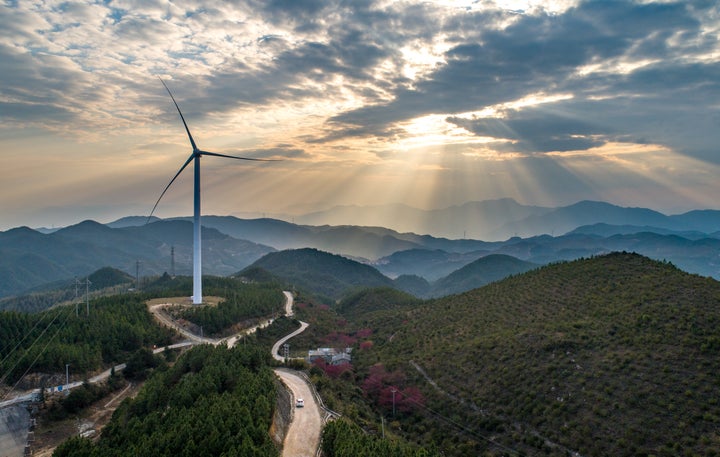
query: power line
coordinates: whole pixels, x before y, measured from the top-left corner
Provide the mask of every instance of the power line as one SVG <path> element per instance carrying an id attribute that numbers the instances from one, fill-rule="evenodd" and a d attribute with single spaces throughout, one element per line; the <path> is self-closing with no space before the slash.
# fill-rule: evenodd
<path id="1" fill-rule="evenodd" d="M 17 366 L 20 362 L 43 336 L 47 331 L 50 327 L 61 314 L 61 312 L 57 312 L 54 318 L 52 319 L 41 333 L 30 346 L 30 347 L 26 349 L 23 355 L 19 358 L 17 360 L 13 366 L 0 378 L 0 382 L 4 382 L 7 377 Z"/>
<path id="2" fill-rule="evenodd" d="M 46 351 L 49 346 L 57 336 L 64 327 L 66 323 L 72 313 L 72 307 L 68 306 L 68 312 L 65 317 L 65 319 L 47 343 L 43 348 L 38 354 L 23 374 L 23 375 L 19 377 L 15 384 L 13 385 L 11 390 L 6 393 L 2 398 L 4 399 L 9 393 L 13 391 L 25 376 L 32 368 L 37 361 Z M 59 315 L 62 313 L 58 313 L 58 317 Z"/>
<path id="3" fill-rule="evenodd" d="M 28 337 L 42 321 L 42 320 L 43 315 L 41 318 L 37 320 L 35 324 L 25 335 L 16 345 L 13 349 L 9 351 L 7 355 L 0 362 L 0 366 L 2 366 L 12 353 L 16 351 L 18 348 Z M 4 375 L 3 378 L 1 379 L 4 379 Z"/>
<path id="4" fill-rule="evenodd" d="M 524 454 L 515 449 L 502 444 L 495 441 L 491 438 L 483 435 L 462 425 L 438 412 L 433 410 L 409 397 L 405 397 L 404 400 L 407 400 L 443 420 L 447 423 L 470 435 L 485 441 L 494 446 L 517 455 L 521 455 Z"/>

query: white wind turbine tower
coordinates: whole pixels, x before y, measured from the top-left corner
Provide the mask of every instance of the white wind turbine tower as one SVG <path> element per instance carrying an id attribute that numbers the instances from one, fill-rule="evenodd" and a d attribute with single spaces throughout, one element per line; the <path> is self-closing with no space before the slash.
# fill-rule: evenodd
<path id="1" fill-rule="evenodd" d="M 163 80 L 159 78 L 165 88 L 170 96 L 178 112 L 188 136 L 192 149 L 191 155 L 165 188 L 155 204 L 148 218 L 149 221 L 163 196 L 177 178 L 191 162 L 194 162 L 194 205 L 193 228 L 193 304 L 198 304 L 202 303 L 202 271 L 201 248 L 201 193 L 200 170 L 200 160 L 201 156 L 214 156 L 240 160 L 257 161 L 275 161 L 271 159 L 261 159 L 241 157 L 222 154 L 200 150 L 197 146 L 192 136 L 182 113 L 170 90 Z"/>

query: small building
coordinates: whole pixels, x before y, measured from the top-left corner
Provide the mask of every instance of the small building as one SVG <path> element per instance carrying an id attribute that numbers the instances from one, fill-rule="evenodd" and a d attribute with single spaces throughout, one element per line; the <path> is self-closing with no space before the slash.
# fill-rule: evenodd
<path id="1" fill-rule="evenodd" d="M 307 359 L 310 364 L 314 363 L 317 359 L 323 359 L 327 364 L 334 365 L 341 365 L 351 363 L 351 356 L 352 348 L 346 348 L 343 350 L 332 348 L 319 348 L 317 349 L 308 351 L 308 357 Z"/>

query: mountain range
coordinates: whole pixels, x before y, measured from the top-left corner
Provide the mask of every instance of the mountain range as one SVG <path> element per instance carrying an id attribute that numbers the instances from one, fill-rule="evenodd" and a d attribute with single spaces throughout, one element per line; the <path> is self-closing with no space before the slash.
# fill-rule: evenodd
<path id="1" fill-rule="evenodd" d="M 644 208 L 623 208 L 600 202 L 582 202 L 562 208 L 525 207 L 511 200 L 495 200 L 428 212 L 405 207 L 397 213 L 397 224 L 408 223 L 413 218 L 433 224 L 459 227 L 472 219 L 483 231 L 492 225 L 499 230 L 522 230 L 528 233 L 526 237 L 514 236 L 503 241 L 487 241 L 467 238 L 451 239 L 373 226 L 333 225 L 301 225 L 275 219 L 241 219 L 230 216 L 203 216 L 204 272 L 211 275 L 229 275 L 240 271 L 267 254 L 280 250 L 311 248 L 351 258 L 371 266 L 390 279 L 397 280 L 421 295 L 429 294 L 429 285 L 473 262 L 492 254 L 501 254 L 538 265 L 619 251 L 637 252 L 654 259 L 669 261 L 688 272 L 720 278 L 720 211 L 692 211 L 678 216 L 669 216 Z M 110 266 L 134 275 L 154 275 L 171 272 L 182 275 L 191 274 L 192 226 L 189 218 L 146 221 L 144 217 L 128 217 L 106 225 L 89 221 L 45 233 L 25 227 L 0 232 L 0 297 L 17 294 L 50 282 L 84 276 L 102 267 Z M 318 220 L 343 214 L 349 219 L 360 218 L 366 209 L 358 209 L 359 215 L 346 208 L 341 212 L 314 213 L 307 218 Z M 487 215 L 493 213 L 493 223 L 489 224 Z"/>
<path id="2" fill-rule="evenodd" d="M 596 224 L 651 226 L 655 228 L 673 231 L 691 230 L 707 233 L 717 232 L 720 228 L 720 210 L 697 210 L 669 216 L 647 208 L 626 208 L 603 202 L 583 201 L 564 207 L 546 207 L 522 205 L 510 198 L 465 203 L 441 209 L 424 210 L 402 205 L 354 206 L 338 206 L 325 211 L 294 217 L 294 222 L 310 225 L 339 225 L 382 226 L 401 232 L 411 232 L 455 239 L 466 238 L 494 241 L 505 240 L 511 237 L 530 237 L 544 234 L 561 235 L 580 226 Z"/>

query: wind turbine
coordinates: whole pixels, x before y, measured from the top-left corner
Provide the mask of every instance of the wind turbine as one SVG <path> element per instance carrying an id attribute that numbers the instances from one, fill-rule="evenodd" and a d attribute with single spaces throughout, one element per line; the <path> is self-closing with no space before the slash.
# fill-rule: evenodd
<path id="1" fill-rule="evenodd" d="M 170 90 L 164 81 L 158 77 L 170 96 L 178 112 L 192 147 L 192 152 L 190 156 L 173 178 L 170 181 L 161 194 L 154 206 L 147 221 L 149 221 L 162 198 L 173 183 L 190 163 L 194 162 L 194 204 L 193 227 L 193 304 L 202 304 L 202 275 L 201 244 L 201 192 L 200 169 L 200 158 L 203 156 L 209 156 L 222 157 L 232 159 L 252 161 L 276 161 L 271 159 L 260 159 L 235 156 L 205 151 L 198 148 L 192 136 L 182 113 Z"/>

